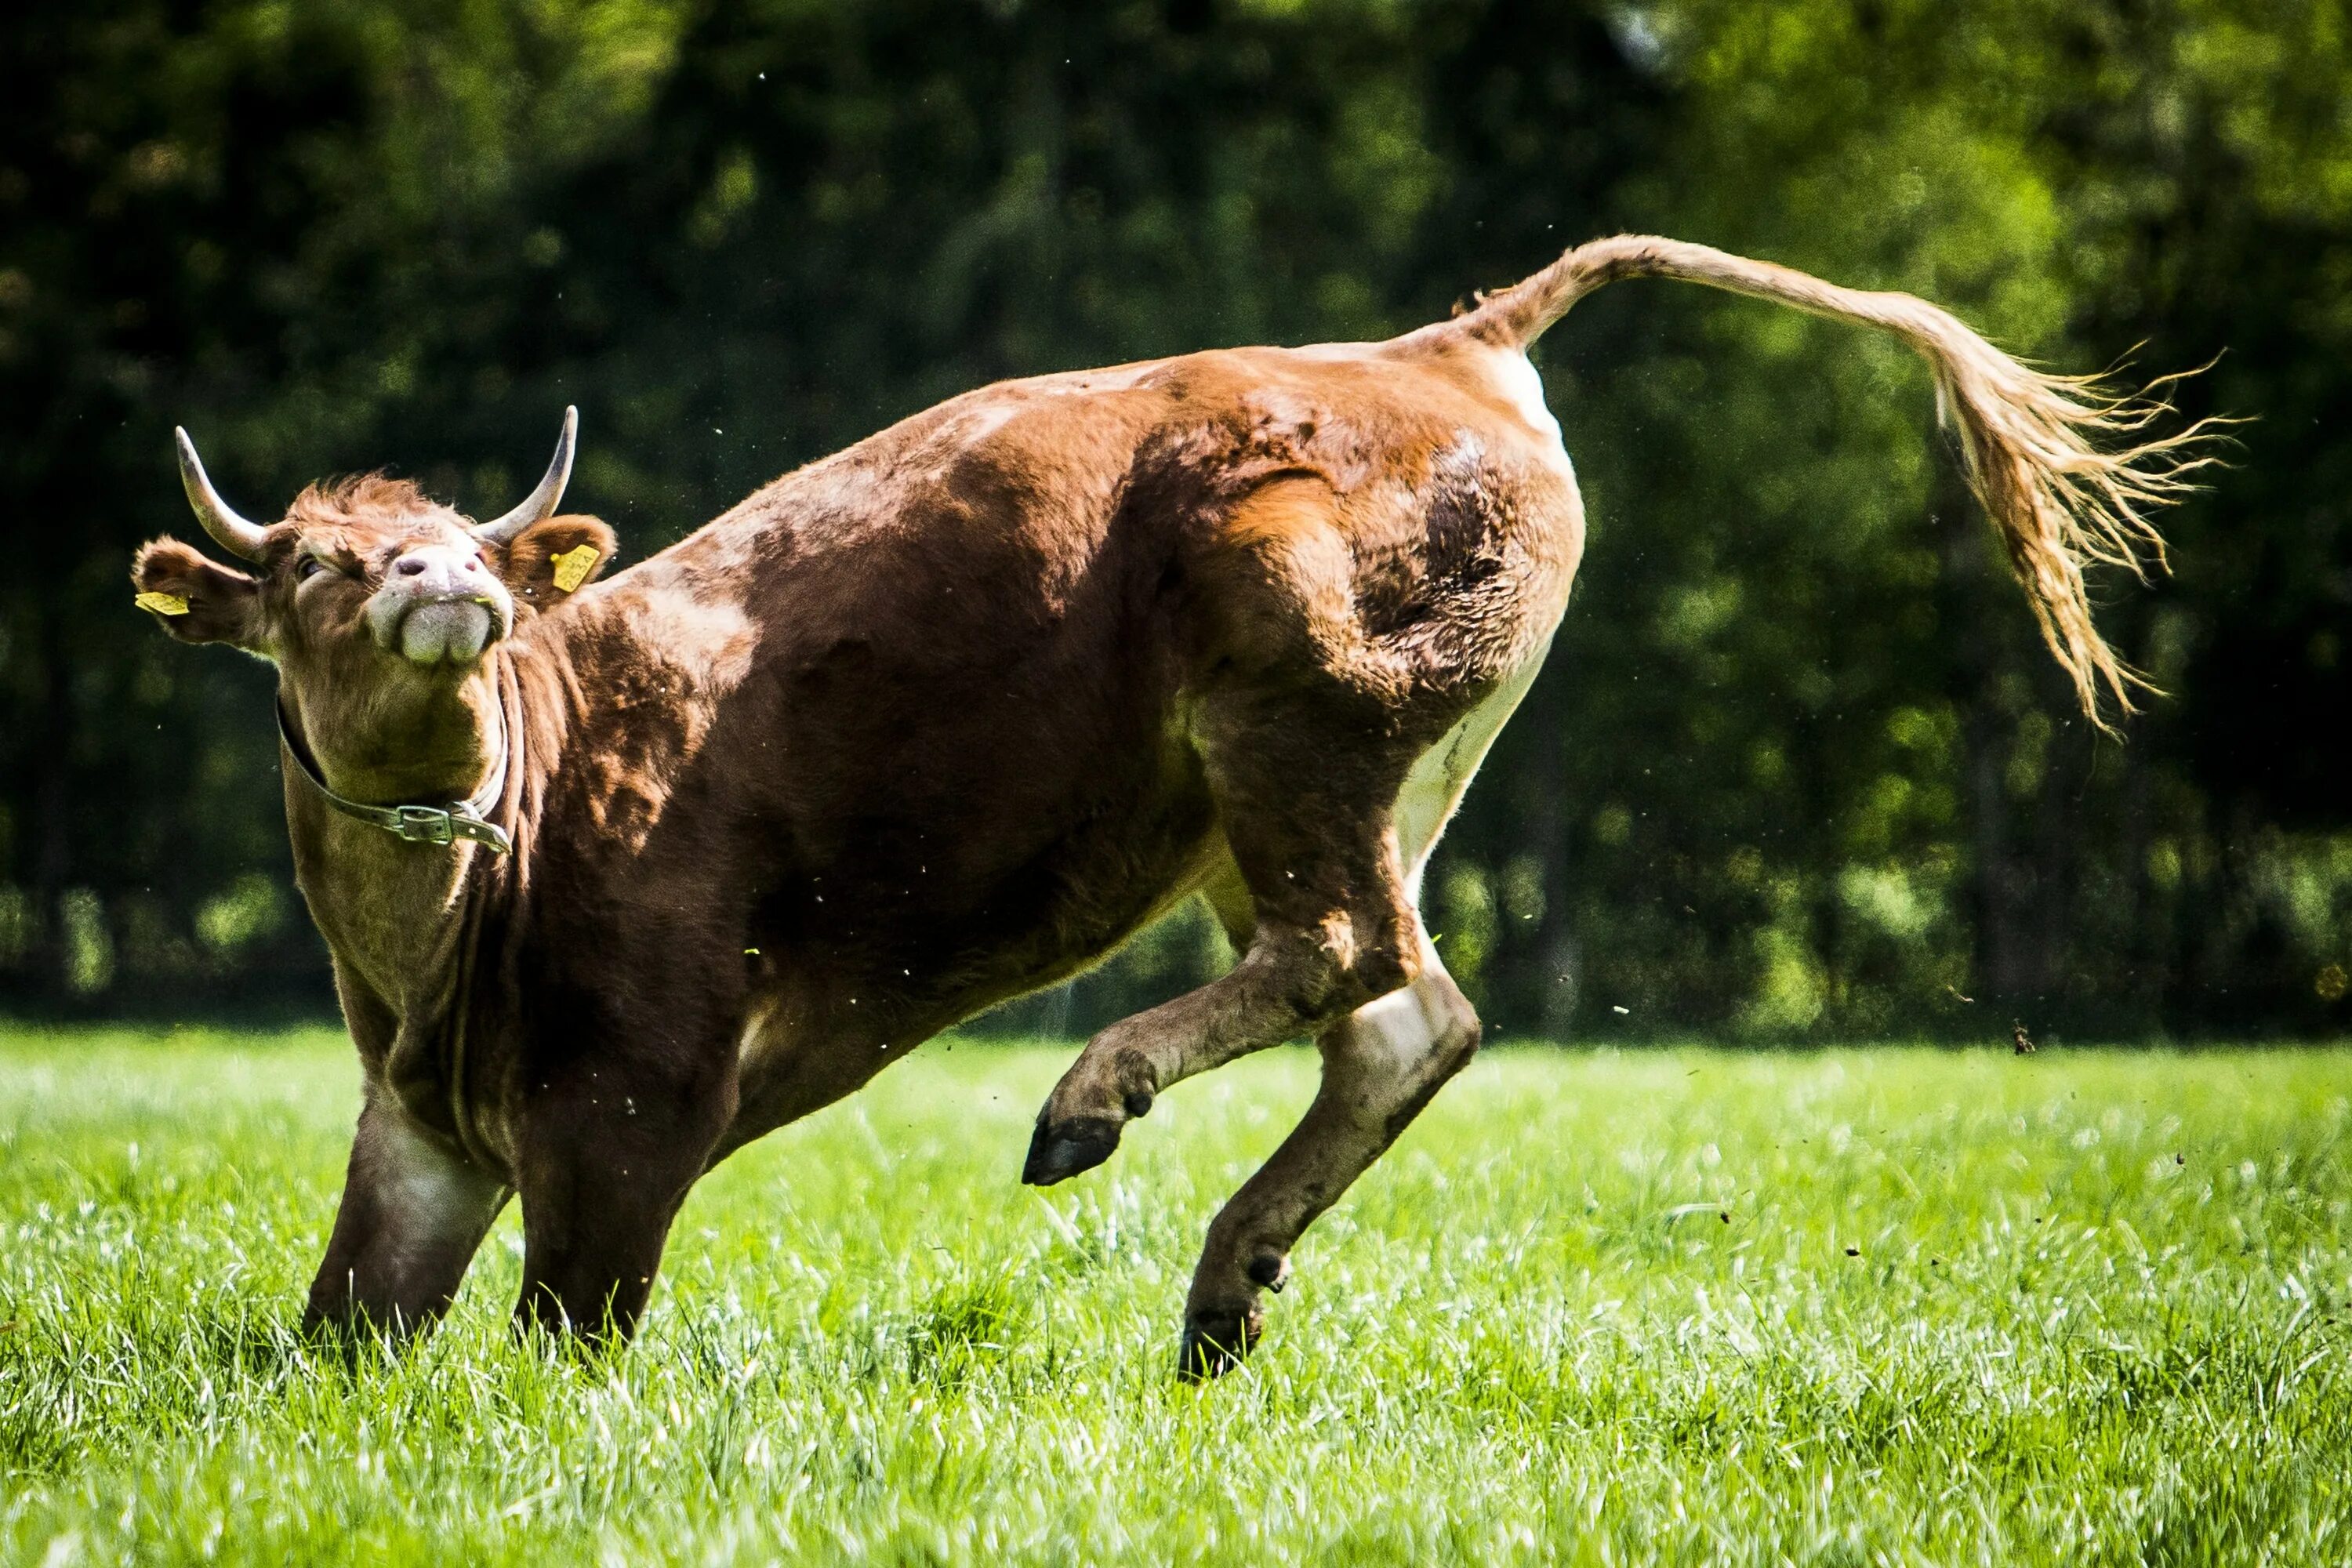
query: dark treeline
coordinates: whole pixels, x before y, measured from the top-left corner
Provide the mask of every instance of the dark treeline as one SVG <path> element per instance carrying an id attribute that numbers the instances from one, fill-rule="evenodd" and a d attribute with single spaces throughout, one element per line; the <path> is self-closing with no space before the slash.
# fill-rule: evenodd
<path id="1" fill-rule="evenodd" d="M 1504 1037 L 2004 1036 L 2014 1021 L 2078 1035 L 2256 1037 L 2352 1025 L 2352 816 L 2344 667 L 2352 647 L 2352 26 L 2342 6 L 2241 0 L 1538 4 L 1529 0 L 1170 0 L 1162 5 L 892 0 L 122 0 L 18 7 L 0 27 L 0 1007 L 43 1011 L 327 1009 L 324 956 L 289 888 L 264 667 L 171 647 L 129 605 L 129 551 L 156 531 L 186 531 L 169 430 L 186 422 L 235 502 L 265 514 L 314 477 L 387 465 L 475 512 L 504 510 L 529 483 L 564 403 L 583 407 L 585 447 L 570 502 L 614 522 L 632 558 L 659 550 L 778 472 L 985 380 L 1219 344 L 1384 336 L 1601 232 L 1650 228 L 1940 300 L 2015 351 L 2066 370 L 2214 368 L 2177 390 L 2183 413 L 2244 416 L 2231 468 L 2171 520 L 2173 577 L 2103 584 L 2110 636 L 2170 694 L 2112 743 L 2076 716 L 1958 481 L 1923 372 L 1893 344 L 1727 297 L 1654 283 L 1609 289 L 1545 340 L 1541 365 L 1588 491 L 1592 542 L 1552 659 L 1433 867 L 1432 920 L 1454 968 Z M 1166 993 L 1216 960 L 1203 922 L 1178 921 L 1017 1023 L 1080 1026 Z"/>

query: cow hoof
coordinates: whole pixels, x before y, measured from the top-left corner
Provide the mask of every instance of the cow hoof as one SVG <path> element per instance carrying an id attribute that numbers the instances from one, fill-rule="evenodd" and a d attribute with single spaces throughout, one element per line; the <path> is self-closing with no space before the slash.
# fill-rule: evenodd
<path id="1" fill-rule="evenodd" d="M 1248 1278 L 1256 1285 L 1277 1294 L 1282 1292 L 1290 1278 L 1286 1258 L 1277 1254 L 1261 1254 L 1252 1260 L 1245 1271 Z"/>
<path id="2" fill-rule="evenodd" d="M 1247 1357 L 1262 1332 L 1263 1313 L 1254 1307 L 1239 1312 L 1188 1314 L 1180 1352 L 1178 1376 L 1184 1382 L 1199 1384 L 1237 1369 Z"/>
<path id="3" fill-rule="evenodd" d="M 1102 1163 L 1118 1147 L 1123 1123 L 1107 1117 L 1079 1117 L 1055 1123 L 1038 1123 L 1021 1175 L 1024 1184 L 1042 1186 L 1054 1184 Z"/>

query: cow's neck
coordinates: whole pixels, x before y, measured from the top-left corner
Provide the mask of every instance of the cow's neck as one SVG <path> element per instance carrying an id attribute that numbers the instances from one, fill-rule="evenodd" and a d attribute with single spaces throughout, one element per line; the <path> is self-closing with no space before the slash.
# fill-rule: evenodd
<path id="1" fill-rule="evenodd" d="M 352 800 L 385 805 L 440 802 L 467 798 L 497 767 L 505 743 L 501 695 L 511 684 L 509 650 L 501 647 L 465 678 L 383 682 L 356 710 L 313 715 L 301 688 L 290 681 L 281 683 L 278 700 L 289 726 L 331 788 Z"/>
<path id="2" fill-rule="evenodd" d="M 480 902 L 506 882 L 501 856 L 464 841 L 444 846 L 404 842 L 382 828 L 338 813 L 297 769 L 287 769 L 287 809 L 299 882 L 347 984 L 356 981 L 404 1033 L 433 1028 L 454 1004 L 467 944 L 479 926 Z M 509 650 L 500 647 L 466 680 L 413 694 L 364 726 L 312 724 L 290 683 L 279 692 L 293 743 L 302 745 L 328 787 L 351 799 L 375 805 L 445 805 L 471 796 L 501 765 L 501 749 L 511 744 L 508 707 L 518 689 Z"/>

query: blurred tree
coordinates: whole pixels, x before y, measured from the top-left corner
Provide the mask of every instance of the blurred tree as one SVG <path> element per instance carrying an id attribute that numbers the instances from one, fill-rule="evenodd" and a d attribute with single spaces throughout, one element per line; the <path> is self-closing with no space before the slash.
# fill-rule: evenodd
<path id="1" fill-rule="evenodd" d="M 1601 1034 L 1684 1026 L 1853 1036 L 1910 1026 L 1995 1035 L 2012 1013 L 2105 1033 L 2340 1028 L 2347 1016 L 2326 975 L 2345 955 L 2352 895 L 2339 649 L 2352 590 L 2340 438 L 2321 408 L 2343 393 L 2347 65 L 2341 8 L 2241 5 L 1688 4 L 1628 11 L 1677 104 L 1672 149 L 1626 185 L 1622 226 L 1660 228 L 1949 304 L 2012 348 L 2074 370 L 2191 367 L 2229 351 L 2215 373 L 2177 389 L 2186 413 L 2251 413 L 2236 469 L 2171 522 L 2177 578 L 2115 597 L 2108 626 L 2169 691 L 2118 745 L 2096 739 L 2073 713 L 1929 425 L 1927 378 L 1893 345 L 1738 302 L 1612 289 L 1581 312 L 1639 312 L 1654 336 L 1643 352 L 1588 354 L 1578 319 L 1549 338 L 1550 383 L 1592 497 L 1596 538 L 1550 675 L 1492 766 L 1518 788 L 1518 810 L 1471 816 L 1451 847 L 1507 890 L 1518 848 L 1505 837 L 1546 810 L 1581 826 L 1518 884 L 1556 889 L 1490 954 L 1490 1011 Z M 1565 975 L 1580 989 L 1572 1018 L 1543 1002 Z"/>
<path id="2" fill-rule="evenodd" d="M 2177 578 L 2115 596 L 2109 627 L 2172 692 L 2115 746 L 2074 717 L 1935 434 L 1927 378 L 1893 344 L 1727 298 L 1644 284 L 1604 292 L 1544 342 L 1542 367 L 1587 486 L 1593 543 L 1550 666 L 1441 853 L 1432 911 L 1452 963 L 1506 1036 L 2003 1034 L 2012 1014 L 2084 1032 L 2326 1030 L 2352 1017 L 2324 975 L 2352 959 L 2352 835 L 2341 766 L 2352 581 L 2343 412 L 2352 346 L 2352 150 L 2342 8 L 2241 0 L 1573 4 L 1534 0 L 673 0 L 128 4 L 19 8 L 0 40 L 0 465 L 15 501 L 0 621 L 0 1005 L 85 1008 L 326 1005 L 322 957 L 289 892 L 263 668 L 168 648 L 122 603 L 129 549 L 182 521 L 168 429 L 189 422 L 233 498 L 263 512 L 318 475 L 390 460 L 468 508 L 504 507 L 566 400 L 586 412 L 577 501 L 610 516 L 639 555 L 683 534 L 775 473 L 985 379 L 1230 342 L 1376 336 L 1412 326 L 1601 230 L 1651 227 L 1938 300 L 2017 350 L 2074 370 L 2221 364 L 2179 391 L 2186 411 L 2252 414 L 2236 468 L 2175 523 Z M 1217 941 L 1195 920 L 1013 1019 L 1081 1028 L 1177 988 L 1216 962 Z"/>

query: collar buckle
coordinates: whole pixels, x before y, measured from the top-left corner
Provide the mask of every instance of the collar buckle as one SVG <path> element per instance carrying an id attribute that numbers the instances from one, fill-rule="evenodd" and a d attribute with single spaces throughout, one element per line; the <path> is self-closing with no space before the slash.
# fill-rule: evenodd
<path id="1" fill-rule="evenodd" d="M 452 812 L 442 808 L 415 805 L 404 805 L 393 808 L 393 821 L 387 825 L 391 831 L 404 841 L 446 847 L 454 842 L 455 826 Z"/>
<path id="2" fill-rule="evenodd" d="M 520 736 L 510 731 L 502 736 L 497 767 L 475 798 L 441 806 L 413 804 L 377 805 L 349 800 L 331 790 L 308 756 L 297 745 L 281 702 L 274 707 L 284 755 L 331 810 L 375 826 L 405 842 L 447 847 L 459 838 L 485 846 L 498 855 L 512 852 L 510 833 L 488 818 L 501 799 Z M 502 731 L 507 729 L 503 707 L 499 711 Z"/>

